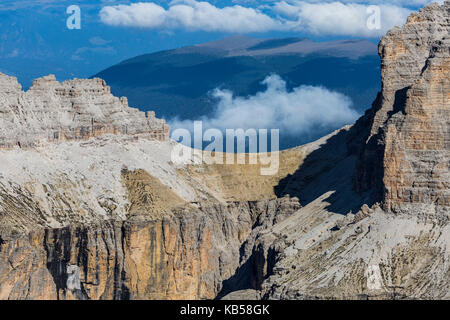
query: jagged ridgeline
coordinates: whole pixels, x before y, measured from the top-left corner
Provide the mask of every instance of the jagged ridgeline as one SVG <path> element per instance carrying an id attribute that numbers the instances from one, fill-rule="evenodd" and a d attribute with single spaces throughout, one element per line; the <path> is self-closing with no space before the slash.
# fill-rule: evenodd
<path id="1" fill-rule="evenodd" d="M 51 75 L 35 80 L 29 91 L 23 92 L 16 78 L 0 74 L 1 103 L 0 108 L 0 146 L 5 147 L 22 146 L 20 147 L 34 146 L 42 142 L 86 139 L 107 134 L 115 134 L 146 135 L 153 139 L 168 140 L 170 128 L 164 120 L 156 119 L 153 111 L 145 113 L 128 106 L 128 101 L 126 97 L 119 98 L 115 97 L 110 93 L 110 89 L 102 79 L 77 79 L 60 83 Z"/>
<path id="2" fill-rule="evenodd" d="M 127 107 L 126 100 L 113 97 L 102 80 L 75 80 L 59 84 L 52 78 L 39 79 L 30 91 L 23 93 L 14 78 L 0 76 L 0 230 L 0 299 L 283 299 L 392 299 L 405 298 L 428 299 L 450 299 L 450 198 L 449 194 L 450 124 L 450 2 L 433 4 L 410 16 L 406 24 L 389 31 L 379 45 L 383 86 L 371 109 L 355 123 L 307 145 L 279 152 L 280 168 L 274 176 L 260 176 L 259 165 L 237 164 L 173 164 L 170 154 L 176 143 L 167 139 L 168 127 L 161 120 Z"/>

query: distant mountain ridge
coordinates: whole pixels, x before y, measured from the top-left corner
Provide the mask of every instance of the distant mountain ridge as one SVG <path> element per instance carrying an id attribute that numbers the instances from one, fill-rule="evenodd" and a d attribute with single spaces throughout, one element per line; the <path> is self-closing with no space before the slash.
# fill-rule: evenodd
<path id="1" fill-rule="evenodd" d="M 288 90 L 303 85 L 322 86 L 349 96 L 353 102 L 355 110 L 362 114 L 369 108 L 380 88 L 380 73 L 379 58 L 376 44 L 363 40 L 343 40 L 328 42 L 316 42 L 308 39 L 298 38 L 272 39 L 256 39 L 243 36 L 234 36 L 219 40 L 181 48 L 142 55 L 126 60 L 94 75 L 105 80 L 111 87 L 112 93 L 118 96 L 127 96 L 131 105 L 145 111 L 154 109 L 157 115 L 167 119 L 177 118 L 194 120 L 214 113 L 217 102 L 211 95 L 211 91 L 217 88 L 230 90 L 237 96 L 249 96 L 266 89 L 261 83 L 269 74 L 278 74 L 287 84 Z M 297 137 L 295 141 L 290 142 L 289 147 L 311 141 L 338 128 L 327 128 L 318 137 Z"/>
<path id="2" fill-rule="evenodd" d="M 307 38 L 285 38 L 263 39 L 256 39 L 243 36 L 233 36 L 227 38 L 184 48 L 184 49 L 195 48 L 213 48 L 228 52 L 227 56 L 248 56 L 263 55 L 286 54 L 292 54 L 307 55 L 312 53 L 317 54 L 325 54 L 331 56 L 338 57 L 357 58 L 369 55 L 377 55 L 377 45 L 367 40 L 341 40 L 325 42 L 319 42 L 311 40 Z"/>

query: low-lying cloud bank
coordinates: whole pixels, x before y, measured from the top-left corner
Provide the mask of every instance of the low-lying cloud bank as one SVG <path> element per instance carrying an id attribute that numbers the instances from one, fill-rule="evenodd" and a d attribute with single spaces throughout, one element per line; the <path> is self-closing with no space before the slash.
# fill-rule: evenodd
<path id="1" fill-rule="evenodd" d="M 216 110 L 212 116 L 199 119 L 185 120 L 171 119 L 170 123 L 173 130 L 180 128 L 187 129 L 192 132 L 193 126 L 193 120 L 202 120 L 204 129 L 215 128 L 224 131 L 228 129 L 279 129 L 282 136 L 301 137 L 311 137 L 326 130 L 332 131 L 345 125 L 353 123 L 359 116 L 357 112 L 351 108 L 352 104 L 351 99 L 344 95 L 322 87 L 306 86 L 300 86 L 288 92 L 285 82 L 277 75 L 270 75 L 262 83 L 267 86 L 266 90 L 249 97 L 235 97 L 231 91 L 217 89 L 212 92 L 213 97 L 218 99 Z"/>
<path id="2" fill-rule="evenodd" d="M 294 0 L 268 1 L 269 2 L 243 0 L 241 5 L 237 4 L 230 6 L 218 7 L 206 1 L 184 0 L 176 0 L 169 3 L 167 8 L 152 2 L 141 2 L 124 5 L 104 6 L 99 13 L 102 23 L 113 26 L 138 27 L 153 29 L 182 29 L 190 31 L 226 32 L 231 33 L 245 33 L 275 31 L 295 31 L 319 35 L 331 35 L 377 37 L 381 36 L 394 26 L 403 24 L 410 13 L 414 9 L 432 2 L 443 2 L 443 0 L 434 1 L 430 0 L 414 0 L 410 1 L 402 0 L 393 1 L 377 0 L 352 0 L 328 1 L 310 0 L 306 1 Z"/>

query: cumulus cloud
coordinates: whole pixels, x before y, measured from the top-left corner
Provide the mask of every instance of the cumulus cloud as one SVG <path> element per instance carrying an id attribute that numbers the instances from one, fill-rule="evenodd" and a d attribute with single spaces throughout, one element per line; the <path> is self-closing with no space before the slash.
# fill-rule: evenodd
<path id="1" fill-rule="evenodd" d="M 349 36 L 379 37 L 394 26 L 403 24 L 410 13 L 418 7 L 436 1 L 428 0 L 339 0 L 282 0 L 259 2 L 240 1 L 241 5 L 237 4 L 220 8 L 206 1 L 184 0 L 176 0 L 169 3 L 167 8 L 152 2 L 141 2 L 129 4 L 122 4 L 103 7 L 100 12 L 101 21 L 107 25 L 169 30 L 178 29 L 184 29 L 190 31 L 197 31 L 241 33 L 276 31 L 295 31 L 324 36 L 328 35 Z M 376 28 L 367 26 L 375 19 L 380 22 Z M 379 7 L 379 16 L 374 17 L 373 4 Z M 442 4 L 443 0 L 436 0 Z"/>
<path id="2" fill-rule="evenodd" d="M 198 30 L 211 31 L 218 31 L 235 33 L 248 32 L 260 32 L 278 29 L 281 27 L 281 23 L 258 10 L 254 8 L 249 8 L 238 5 L 230 6 L 219 8 L 207 2 L 198 2 L 194 0 L 172 1 L 168 9 L 166 9 L 154 3 L 135 3 L 128 5 L 107 6 L 102 8 L 100 15 L 101 21 L 108 25 L 153 28 L 163 28 L 170 29 L 183 28 L 194 31 Z"/>
<path id="3" fill-rule="evenodd" d="M 291 19 L 288 23 L 294 30 L 303 31 L 311 34 L 320 35 L 342 35 L 372 37 L 379 37 L 395 26 L 404 24 L 408 16 L 412 10 L 394 5 L 384 4 L 380 4 L 375 7 L 373 5 L 356 3 L 330 2 L 322 2 L 318 3 L 299 1 L 281 1 L 274 4 L 274 11 Z"/>
<path id="4" fill-rule="evenodd" d="M 351 99 L 339 93 L 328 90 L 322 87 L 308 86 L 300 86 L 288 92 L 285 81 L 277 75 L 270 75 L 262 83 L 268 88 L 250 97 L 237 97 L 227 90 L 216 89 L 212 94 L 218 101 L 217 107 L 213 116 L 201 118 L 204 128 L 216 128 L 221 130 L 230 129 L 280 129 L 280 134 L 287 136 L 312 136 L 325 130 L 333 130 L 354 122 L 358 117 L 358 113 L 351 108 L 352 104 Z M 173 129 L 182 128 L 192 130 L 192 121 L 188 120 L 180 121 L 175 119 L 170 121 Z"/>
<path id="5" fill-rule="evenodd" d="M 339 0 L 339 2 L 344 3 L 357 3 L 369 5 L 377 5 L 388 4 L 400 6 L 404 6 L 408 7 L 415 8 L 419 6 L 423 6 L 435 2 L 443 4 L 444 0 Z M 338 0 L 305 0 L 301 2 L 318 3 L 326 3 L 335 2 Z M 269 0 L 269 2 L 275 3 L 279 3 L 279 0 Z M 239 3 L 242 1 L 249 1 L 247 0 L 234 0 L 235 3 Z M 300 0 L 284 0 L 287 1 L 296 2 L 300 2 Z M 258 1 L 260 0 L 255 0 Z"/>

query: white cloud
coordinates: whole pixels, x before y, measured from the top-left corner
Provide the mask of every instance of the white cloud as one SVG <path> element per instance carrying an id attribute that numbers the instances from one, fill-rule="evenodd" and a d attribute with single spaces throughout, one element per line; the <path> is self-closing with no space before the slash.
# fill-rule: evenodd
<path id="1" fill-rule="evenodd" d="M 353 36 L 376 37 L 384 35 L 387 31 L 395 26 L 404 24 L 411 10 L 399 6 L 383 4 L 378 5 L 379 9 L 379 19 L 380 23 L 376 28 L 372 27 L 368 27 L 368 19 L 374 15 L 370 10 L 370 5 L 366 4 L 335 2 L 329 2 L 313 3 L 301 1 L 290 2 L 282 1 L 274 4 L 274 11 L 289 18 L 292 28 L 301 31 L 317 35 L 342 35 Z"/>
<path id="2" fill-rule="evenodd" d="M 13 58 L 18 56 L 19 55 L 19 51 L 16 47 L 12 52 L 6 55 L 7 58 Z"/>
<path id="3" fill-rule="evenodd" d="M 71 57 L 71 60 L 79 61 L 84 60 L 82 57 L 85 53 L 108 54 L 107 55 L 115 54 L 117 52 L 116 51 L 113 47 L 109 46 L 107 47 L 82 47 L 77 49 Z"/>
<path id="4" fill-rule="evenodd" d="M 371 5 L 387 5 L 387 4 L 399 6 L 415 7 L 422 6 L 435 2 L 443 4 L 444 0 L 341 0 L 341 2 L 346 3 L 361 3 Z M 311 0 L 308 2 L 323 2 L 325 1 L 319 0 Z"/>
<path id="5" fill-rule="evenodd" d="M 92 45 L 101 46 L 105 45 L 111 42 L 111 41 L 103 39 L 103 38 L 96 36 L 91 38 L 90 37 L 89 41 Z"/>
<path id="6" fill-rule="evenodd" d="M 108 25 L 170 30 L 180 28 L 191 31 L 199 30 L 213 32 L 245 33 L 273 31 L 295 31 L 323 36 L 331 35 L 344 36 L 380 37 L 393 27 L 404 24 L 408 15 L 416 8 L 437 1 L 427 0 L 337 0 L 288 0 L 266 1 L 257 3 L 247 0 L 243 3 L 247 6 L 236 5 L 219 8 L 208 2 L 200 2 L 193 0 L 175 0 L 170 3 L 167 9 L 155 3 L 149 2 L 142 2 L 125 5 L 105 6 L 100 12 L 101 21 Z M 380 25 L 376 28 L 369 28 L 367 23 L 372 14 L 368 9 L 372 5 L 377 5 L 380 10 Z M 442 4 L 443 0 L 436 0 Z"/>
<path id="7" fill-rule="evenodd" d="M 286 90 L 286 83 L 277 75 L 271 75 L 263 81 L 267 89 L 253 96 L 245 97 L 234 97 L 231 91 L 217 89 L 212 93 L 219 101 L 213 116 L 201 118 L 204 128 L 216 128 L 221 130 L 242 128 L 243 129 L 280 129 L 280 134 L 294 136 L 311 136 L 325 129 L 332 130 L 354 122 L 358 117 L 358 113 L 351 108 L 352 102 L 348 97 L 339 93 L 330 91 L 323 87 L 301 86 L 290 91 Z M 180 128 L 185 128 L 189 130 L 192 128 L 192 120 L 179 121 L 175 119 L 170 121 L 173 129 Z"/>
<path id="8" fill-rule="evenodd" d="M 171 2 L 170 7 L 166 9 L 154 3 L 135 3 L 128 5 L 106 6 L 100 12 L 101 21 L 108 25 L 153 28 L 164 28 L 168 29 L 183 28 L 190 30 L 219 31 L 236 33 L 247 32 L 259 32 L 272 30 L 280 28 L 281 23 L 256 9 L 243 7 L 238 5 L 218 8 L 207 2 L 199 2 L 192 0 Z"/>
<path id="9" fill-rule="evenodd" d="M 340 0 L 340 2 L 345 3 L 357 3 L 370 5 L 391 4 L 389 5 L 404 6 L 414 8 L 420 7 L 431 3 L 436 2 L 441 4 L 446 0 Z M 233 3 L 239 4 L 254 5 L 261 4 L 261 2 L 270 3 L 277 3 L 281 0 L 233 0 Z M 317 3 L 322 3 L 333 2 L 337 0 L 305 0 L 302 2 Z"/>

